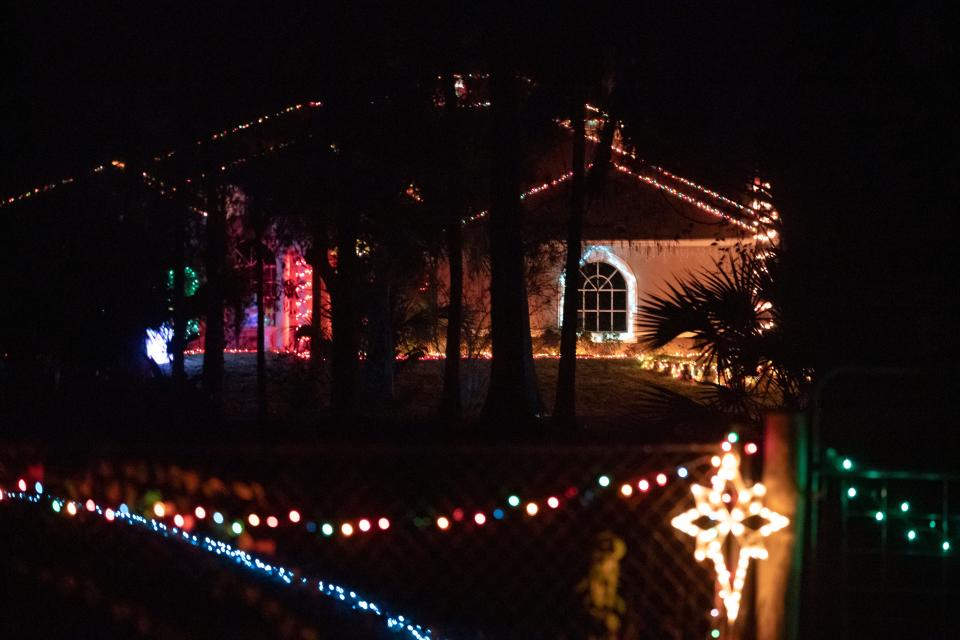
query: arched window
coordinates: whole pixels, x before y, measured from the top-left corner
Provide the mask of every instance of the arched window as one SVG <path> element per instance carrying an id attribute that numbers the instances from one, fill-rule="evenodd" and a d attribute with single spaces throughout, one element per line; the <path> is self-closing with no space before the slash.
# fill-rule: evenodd
<path id="1" fill-rule="evenodd" d="M 604 262 L 588 262 L 581 267 L 578 289 L 580 297 L 578 311 L 578 330 L 589 332 L 626 332 L 628 312 L 627 301 L 627 284 L 622 274 L 613 266 Z"/>

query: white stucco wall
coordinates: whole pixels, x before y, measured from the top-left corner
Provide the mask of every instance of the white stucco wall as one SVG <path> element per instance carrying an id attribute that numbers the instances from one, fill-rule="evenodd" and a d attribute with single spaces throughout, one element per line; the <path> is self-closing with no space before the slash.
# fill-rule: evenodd
<path id="1" fill-rule="evenodd" d="M 648 241 L 602 240 L 585 241 L 582 262 L 604 261 L 610 264 L 623 273 L 628 289 L 628 305 L 632 313 L 628 314 L 628 331 L 619 335 L 622 341 L 635 342 L 636 307 L 645 296 L 661 292 L 667 284 L 685 275 L 712 268 L 714 264 L 735 242 L 717 242 L 709 240 Z M 563 266 L 562 261 L 554 266 L 553 288 L 549 295 L 543 295 L 537 300 L 531 299 L 531 328 L 534 333 L 559 329 L 562 313 L 562 298 Z"/>

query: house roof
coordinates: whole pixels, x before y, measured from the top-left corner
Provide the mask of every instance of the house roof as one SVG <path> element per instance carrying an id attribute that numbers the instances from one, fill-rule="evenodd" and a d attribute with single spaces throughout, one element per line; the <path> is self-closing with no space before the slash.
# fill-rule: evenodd
<path id="1" fill-rule="evenodd" d="M 617 146 L 612 169 L 604 182 L 602 192 L 590 202 L 584 222 L 584 239 L 659 240 L 751 238 L 766 226 L 755 210 L 717 192 L 641 159 L 631 150 Z M 527 221 L 549 237 L 564 238 L 569 209 L 572 156 L 571 131 L 568 123 L 558 122 L 553 139 L 529 171 L 530 186 L 521 196 L 528 212 Z M 266 114 L 196 141 L 193 149 L 199 149 L 268 124 L 291 120 L 298 121 L 297 114 L 307 114 L 323 106 L 318 100 L 288 106 L 272 114 Z M 86 175 L 91 176 L 107 171 L 126 171 L 123 161 L 115 160 L 92 169 L 86 174 L 62 179 L 4 199 L 0 203 L 0 208 L 21 202 L 70 184 Z M 169 151 L 157 155 L 139 170 L 146 186 L 163 194 L 171 194 L 178 187 L 164 183 L 150 171 L 178 153 Z M 243 154 L 215 168 L 222 171 L 262 155 L 279 152 L 297 140 L 293 138 L 286 142 L 276 143 L 251 154 Z M 592 157 L 598 138 L 588 133 L 587 158 Z M 485 217 L 486 211 L 473 215 L 470 221 Z M 482 102 L 472 106 L 489 106 L 489 102 Z"/>
<path id="2" fill-rule="evenodd" d="M 669 241 L 689 239 L 714 240 L 753 238 L 763 224 L 752 209 L 690 180 L 638 159 L 634 153 L 619 147 L 612 159 L 613 165 L 599 194 L 589 202 L 584 219 L 583 236 L 585 240 L 648 240 Z M 533 186 L 528 189 L 524 198 L 528 223 L 537 226 L 543 234 L 564 238 L 571 197 L 572 133 L 561 125 L 549 152 L 543 155 L 531 170 Z M 592 157 L 596 144 L 595 137 L 587 145 L 587 159 Z"/>

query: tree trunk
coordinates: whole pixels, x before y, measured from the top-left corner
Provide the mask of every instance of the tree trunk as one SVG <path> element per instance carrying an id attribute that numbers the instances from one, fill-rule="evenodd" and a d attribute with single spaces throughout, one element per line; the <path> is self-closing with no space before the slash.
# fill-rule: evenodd
<path id="1" fill-rule="evenodd" d="M 359 372 L 358 355 L 360 344 L 360 334 L 359 329 L 360 315 L 357 309 L 356 288 L 358 283 L 356 246 L 357 234 L 357 214 L 350 211 L 340 211 L 337 222 L 337 267 L 336 284 L 332 289 L 332 347 L 331 398 L 334 415 L 341 419 L 350 417 L 356 410 L 358 376 Z"/>
<path id="2" fill-rule="evenodd" d="M 213 207 L 208 207 L 206 260 L 207 282 L 207 309 L 204 348 L 203 371 L 203 389 L 215 409 L 219 411 L 222 401 L 224 366 L 223 350 L 225 345 L 224 308 L 224 275 L 226 256 L 226 236 L 225 203 L 219 189 L 215 188 L 213 198 L 215 202 Z"/>
<path id="3" fill-rule="evenodd" d="M 446 334 L 443 392 L 441 406 L 441 418 L 459 423 L 462 417 L 460 374 L 461 342 L 463 311 L 463 277 L 462 232 L 460 221 L 456 220 L 450 224 L 446 230 L 446 246 L 449 268 L 449 295 Z"/>
<path id="4" fill-rule="evenodd" d="M 181 390 L 186 380 L 184 361 L 184 352 L 186 340 L 185 280 L 186 262 L 185 238 L 186 208 L 175 202 L 174 206 L 175 226 L 174 234 L 175 248 L 175 256 L 173 290 L 174 320 L 174 331 L 172 343 L 172 375 L 177 391 Z"/>
<path id="5" fill-rule="evenodd" d="M 256 260 L 256 274 L 257 324 L 257 396 L 258 416 L 261 426 L 267 417 L 267 382 L 265 346 L 264 288 L 264 267 L 262 239 L 262 231 L 258 228 L 256 234 L 255 242 Z"/>
<path id="6" fill-rule="evenodd" d="M 573 170 L 571 207 L 568 228 L 564 277 L 563 308 L 561 332 L 560 357 L 554 409 L 554 418 L 557 423 L 570 427 L 575 426 L 576 416 L 575 391 L 578 314 L 580 265 L 586 184 L 585 165 L 585 123 L 584 102 L 578 94 L 572 116 L 573 132 Z"/>
<path id="7" fill-rule="evenodd" d="M 366 381 L 367 400 L 374 411 L 383 415 L 390 410 L 394 397 L 394 352 L 391 325 L 391 307 L 390 302 L 391 286 L 386 266 L 382 273 L 377 274 L 371 286 L 368 306 L 367 339 L 368 346 L 364 366 L 364 374 Z"/>
<path id="8" fill-rule="evenodd" d="M 484 411 L 487 421 L 508 429 L 518 422 L 529 424 L 540 415 L 540 402 L 533 365 L 523 248 L 520 233 L 521 202 L 520 197 L 520 164 L 519 143 L 521 131 L 519 119 L 519 98 L 516 76 L 508 61 L 508 53 L 498 46 L 491 74 L 491 97 L 493 105 L 493 142 L 494 162 L 492 203 L 488 228 L 490 240 L 491 264 L 491 325 L 492 359 L 489 386 Z"/>
<path id="9" fill-rule="evenodd" d="M 463 313 L 463 275 L 461 210 L 459 206 L 460 160 L 456 145 L 451 142 L 449 146 L 454 156 L 448 167 L 449 172 L 446 186 L 445 213 L 449 223 L 444 233 L 449 270 L 449 293 L 446 334 L 443 387 L 440 410 L 440 414 L 443 419 L 457 423 L 462 420 L 462 409 L 460 375 L 461 340 Z M 457 132 L 456 122 L 458 111 L 453 74 L 445 74 L 445 107 L 448 124 L 448 140 L 456 140 Z"/>

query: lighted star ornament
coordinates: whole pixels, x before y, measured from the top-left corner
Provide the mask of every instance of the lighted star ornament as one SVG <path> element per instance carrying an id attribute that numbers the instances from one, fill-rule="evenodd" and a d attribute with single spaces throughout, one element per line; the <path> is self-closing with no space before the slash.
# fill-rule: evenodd
<path id="1" fill-rule="evenodd" d="M 708 558 L 713 561 L 717 576 L 720 597 L 724 604 L 729 622 L 735 621 L 739 612 L 742 592 L 751 558 L 764 559 L 769 556 L 763 542 L 765 538 L 789 525 L 788 518 L 763 506 L 762 499 L 767 489 L 759 482 L 748 488 L 741 477 L 738 455 L 727 453 L 722 458 L 715 456 L 711 462 L 719 469 L 711 479 L 711 486 L 692 485 L 691 489 L 697 506 L 674 518 L 671 525 L 696 539 L 695 557 L 699 562 Z M 727 563 L 727 552 L 735 570 L 732 576 Z"/>

